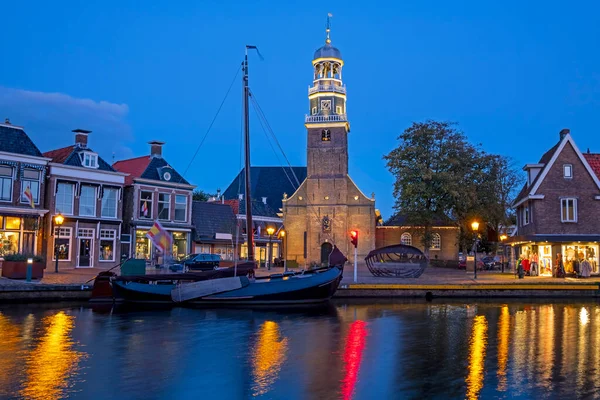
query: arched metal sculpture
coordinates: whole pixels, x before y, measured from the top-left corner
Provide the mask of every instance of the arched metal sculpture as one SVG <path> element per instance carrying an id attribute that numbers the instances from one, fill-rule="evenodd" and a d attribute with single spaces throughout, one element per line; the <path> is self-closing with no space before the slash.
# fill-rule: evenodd
<path id="1" fill-rule="evenodd" d="M 401 244 L 397 244 L 376 249 L 371 251 L 365 259 L 367 266 L 372 274 L 377 277 L 418 278 L 424 271 L 428 264 L 428 259 L 422 251 L 415 247 Z"/>

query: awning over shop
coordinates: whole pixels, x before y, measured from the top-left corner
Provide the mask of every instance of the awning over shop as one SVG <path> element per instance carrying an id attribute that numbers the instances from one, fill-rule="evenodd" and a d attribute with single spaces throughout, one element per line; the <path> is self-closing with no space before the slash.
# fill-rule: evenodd
<path id="1" fill-rule="evenodd" d="M 540 234 L 538 235 L 522 235 L 510 237 L 503 243 L 507 244 L 516 245 L 534 242 L 563 243 L 586 242 L 600 242 L 600 235 L 596 235 L 592 234 L 588 235 L 572 234 Z"/>

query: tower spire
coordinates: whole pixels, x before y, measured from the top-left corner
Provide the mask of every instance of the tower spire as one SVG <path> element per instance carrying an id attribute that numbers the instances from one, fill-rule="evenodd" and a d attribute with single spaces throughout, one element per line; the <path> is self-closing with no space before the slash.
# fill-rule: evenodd
<path id="1" fill-rule="evenodd" d="M 331 43 L 330 34 L 330 19 L 332 16 L 331 12 L 330 14 L 329 12 L 327 16 L 326 34 L 326 43 L 329 44 Z"/>

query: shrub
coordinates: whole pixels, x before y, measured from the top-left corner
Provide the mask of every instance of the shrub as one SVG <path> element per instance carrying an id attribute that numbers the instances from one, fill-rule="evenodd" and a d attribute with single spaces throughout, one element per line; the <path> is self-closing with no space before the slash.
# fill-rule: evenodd
<path id="1" fill-rule="evenodd" d="M 45 260 L 43 256 L 26 254 L 16 253 L 14 254 L 5 255 L 4 258 L 5 261 L 20 261 L 25 262 L 30 258 L 32 258 L 34 262 L 44 262 Z"/>

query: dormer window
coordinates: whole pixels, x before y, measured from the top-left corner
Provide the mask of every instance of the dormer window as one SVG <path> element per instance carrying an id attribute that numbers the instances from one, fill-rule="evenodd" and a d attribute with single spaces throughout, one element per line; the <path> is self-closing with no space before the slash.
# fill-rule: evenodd
<path id="1" fill-rule="evenodd" d="M 565 179 L 572 179 L 573 177 L 572 165 L 570 164 L 567 164 L 563 165 L 563 174 Z"/>
<path id="2" fill-rule="evenodd" d="M 98 168 L 98 155 L 95 153 L 87 152 L 83 152 L 82 155 L 82 164 L 84 167 L 91 168 Z"/>

